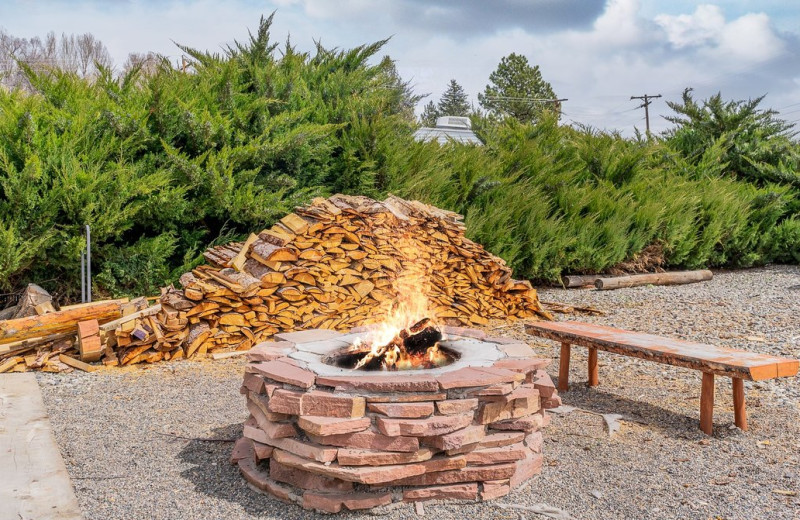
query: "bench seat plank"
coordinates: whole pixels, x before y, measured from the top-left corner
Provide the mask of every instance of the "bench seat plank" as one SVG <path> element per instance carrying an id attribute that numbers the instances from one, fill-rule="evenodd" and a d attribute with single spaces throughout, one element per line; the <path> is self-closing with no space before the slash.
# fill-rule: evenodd
<path id="1" fill-rule="evenodd" d="M 706 344 L 623 330 L 600 325 L 569 321 L 563 322 L 537 322 L 524 325 L 527 333 L 553 340 L 588 347 L 596 347 L 602 350 L 672 365 L 685 367 L 725 376 L 750 380 L 760 380 L 796 375 L 800 364 L 798 360 L 718 347 Z"/>

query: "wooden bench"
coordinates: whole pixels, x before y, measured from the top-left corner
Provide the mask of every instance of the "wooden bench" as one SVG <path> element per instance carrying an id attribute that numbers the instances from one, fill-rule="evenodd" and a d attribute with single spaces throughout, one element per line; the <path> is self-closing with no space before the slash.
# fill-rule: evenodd
<path id="1" fill-rule="evenodd" d="M 762 380 L 797 375 L 799 363 L 797 359 L 784 358 L 731 349 L 717 347 L 710 345 L 579 322 L 541 322 L 526 324 L 525 329 L 528 334 L 561 342 L 561 347 L 558 390 L 564 393 L 568 388 L 568 380 L 571 344 L 589 348 L 588 369 L 588 386 L 596 386 L 599 382 L 597 351 L 601 350 L 671 365 L 694 369 L 702 372 L 700 411 L 700 428 L 707 434 L 712 434 L 714 393 L 714 375 L 732 377 L 735 424 L 743 430 L 747 430 L 747 424 L 743 380 Z"/>

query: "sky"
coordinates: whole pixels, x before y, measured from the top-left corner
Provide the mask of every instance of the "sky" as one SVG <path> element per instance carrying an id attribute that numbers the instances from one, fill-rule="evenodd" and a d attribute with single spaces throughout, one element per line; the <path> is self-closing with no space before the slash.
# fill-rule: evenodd
<path id="1" fill-rule="evenodd" d="M 25 37 L 90 32 L 104 43 L 120 68 L 130 52 L 156 51 L 179 63 L 182 51 L 173 42 L 204 50 L 219 51 L 235 40 L 243 40 L 258 27 L 259 16 L 276 12 L 271 34 L 275 41 L 284 42 L 288 36 L 300 50 L 312 50 L 316 40 L 326 47 L 344 49 L 389 38 L 380 55 L 392 56 L 403 79 L 410 80 L 417 93 L 430 93 L 427 99 L 437 101 L 451 78 L 460 83 L 478 108 L 477 93 L 482 92 L 501 58 L 513 52 L 525 56 L 551 84 L 558 97 L 565 98 L 562 121 L 632 134 L 635 128 L 645 130 L 644 111 L 632 96 L 662 94 L 650 106 L 651 131 L 660 132 L 671 125 L 662 117 L 673 113 L 665 101 L 679 101 L 684 88 L 691 87 L 697 100 L 721 92 L 724 99 L 737 100 L 766 96 L 761 106 L 778 110 L 784 119 L 800 123 L 800 2 L 785 0 L 718 0 L 709 2 L 638 0 L 58 0 L 0 0 L 0 27 L 14 36 Z"/>

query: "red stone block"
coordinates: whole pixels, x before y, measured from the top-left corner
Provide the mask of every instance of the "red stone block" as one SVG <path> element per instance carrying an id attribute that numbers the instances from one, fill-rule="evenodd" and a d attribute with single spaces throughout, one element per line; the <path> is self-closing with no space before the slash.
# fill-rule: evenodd
<path id="1" fill-rule="evenodd" d="M 533 414 L 528 416 L 516 419 L 502 421 L 490 424 L 490 427 L 498 430 L 509 430 L 529 432 L 538 431 L 543 425 L 544 420 L 540 414 Z"/>
<path id="2" fill-rule="evenodd" d="M 436 402 L 436 406 L 438 414 L 447 415 L 462 414 L 476 410 L 478 405 L 478 400 L 474 398 L 468 399 L 451 399 L 439 401 Z"/>
<path id="3" fill-rule="evenodd" d="M 536 431 L 538 432 L 533 432 L 527 435 L 524 440 L 524 445 L 534 453 L 541 453 L 543 442 L 543 436 L 541 431 Z"/>
<path id="4" fill-rule="evenodd" d="M 509 432 L 492 432 L 491 429 L 480 443 L 479 449 L 507 446 L 521 442 L 526 438 L 525 433 L 513 431 Z"/>
<path id="5" fill-rule="evenodd" d="M 286 483 L 305 490 L 326 491 L 345 492 L 349 492 L 353 490 L 353 483 L 351 482 L 331 478 L 312 473 L 299 469 L 286 466 L 271 458 L 269 465 L 270 470 L 269 474 L 272 479 L 276 481 Z"/>
<path id="6" fill-rule="evenodd" d="M 270 379 L 307 389 L 314 385 L 316 376 L 313 372 L 301 368 L 284 360 L 275 360 L 248 365 L 247 372 L 260 374 Z"/>
<path id="7" fill-rule="evenodd" d="M 438 457 L 418 464 L 425 468 L 425 473 L 431 473 L 448 471 L 460 469 L 467 466 L 467 462 L 464 456 L 454 456 L 452 457 Z"/>
<path id="8" fill-rule="evenodd" d="M 515 445 L 492 448 L 481 449 L 473 451 L 465 455 L 468 465 L 472 466 L 477 465 L 481 465 L 498 464 L 508 462 L 515 462 L 525 458 L 528 450 L 521 442 Z"/>
<path id="9" fill-rule="evenodd" d="M 543 461 L 543 454 L 536 454 L 528 451 L 526 458 L 515 463 L 516 468 L 514 474 L 511 476 L 510 485 L 512 489 L 517 487 L 535 475 L 541 472 Z"/>
<path id="10" fill-rule="evenodd" d="M 248 401 L 246 406 L 256 420 L 256 423 L 260 429 L 266 433 L 271 438 L 282 438 L 293 437 L 297 435 L 297 431 L 293 423 L 285 423 L 275 422 L 268 420 L 257 406 L 252 401 Z"/>
<path id="11" fill-rule="evenodd" d="M 495 369 L 491 367 L 466 367 L 457 370 L 438 375 L 436 379 L 443 390 L 458 388 L 481 387 L 501 383 L 508 383 L 519 379 L 519 374 L 503 369 Z"/>
<path id="12" fill-rule="evenodd" d="M 472 422 L 473 417 L 470 413 L 469 415 L 435 416 L 424 419 L 394 419 L 382 417 L 376 417 L 376 425 L 379 431 L 384 434 L 390 436 L 402 436 L 429 437 L 441 435 L 463 428 Z"/>
<path id="13" fill-rule="evenodd" d="M 273 412 L 299 416 L 301 413 L 301 401 L 304 394 L 301 392 L 283 389 L 277 389 L 272 394 L 268 403 L 268 409 Z"/>
<path id="14" fill-rule="evenodd" d="M 332 339 L 343 335 L 342 333 L 334 330 L 324 329 L 309 329 L 305 330 L 292 332 L 284 332 L 275 334 L 274 339 L 278 341 L 292 342 L 296 344 L 301 343 L 307 343 Z"/>
<path id="15" fill-rule="evenodd" d="M 477 499 L 478 489 L 478 485 L 475 481 L 471 483 L 424 487 L 420 488 L 406 489 L 403 493 L 403 501 L 413 501 L 443 499 L 450 499 L 473 500 Z"/>
<path id="16" fill-rule="evenodd" d="M 481 442 L 476 442 L 469 444 L 465 444 L 459 448 L 448 450 L 445 452 L 448 456 L 452 456 L 465 454 L 479 448 Z"/>
<path id="17" fill-rule="evenodd" d="M 268 477 L 267 473 L 258 469 L 255 462 L 249 459 L 242 459 L 238 461 L 239 469 L 246 480 L 257 489 L 265 491 L 282 500 L 288 501 L 291 489 L 275 482 Z"/>
<path id="18" fill-rule="evenodd" d="M 439 390 L 436 380 L 431 375 L 412 375 L 360 376 L 354 375 L 349 377 L 341 376 L 317 376 L 317 385 L 334 387 L 338 391 L 394 392 L 435 392 Z"/>
<path id="19" fill-rule="evenodd" d="M 393 485 L 410 486 L 422 486 L 468 482 L 508 479 L 513 475 L 516 469 L 516 463 L 507 463 L 493 466 L 468 466 L 458 470 L 438 472 L 404 478 L 399 478 L 392 483 Z"/>
<path id="20" fill-rule="evenodd" d="M 502 396 L 510 393 L 518 386 L 517 383 L 501 383 L 499 384 L 492 385 L 485 387 L 467 391 L 467 395 L 471 397 L 474 396 L 478 397 L 493 396 Z"/>
<path id="21" fill-rule="evenodd" d="M 547 365 L 547 360 L 539 358 L 515 359 L 506 358 L 494 362 L 493 367 L 506 369 L 527 375 Z"/>
<path id="22" fill-rule="evenodd" d="M 501 497 L 510 493 L 511 488 L 509 480 L 496 480 L 490 481 L 483 482 L 481 494 L 481 499 L 485 501 Z"/>
<path id="23" fill-rule="evenodd" d="M 272 455 L 273 447 L 256 441 L 252 441 L 256 458 L 259 462 L 260 461 L 267 459 Z"/>
<path id="24" fill-rule="evenodd" d="M 347 466 L 361 466 L 365 465 L 374 466 L 379 466 L 397 464 L 415 463 L 429 460 L 433 455 L 433 451 L 428 448 L 423 448 L 415 452 L 398 452 L 366 450 L 360 449 L 341 448 L 338 450 L 337 461 L 340 465 Z"/>
<path id="25" fill-rule="evenodd" d="M 399 393 L 377 394 L 363 394 L 363 395 L 368 403 L 398 403 L 413 402 L 436 401 L 447 399 L 447 393 L 433 393 L 427 392 L 423 393 L 419 393 L 397 392 Z"/>
<path id="26" fill-rule="evenodd" d="M 352 419 L 348 419 L 333 417 L 307 416 L 301 416 L 298 420 L 298 426 L 310 434 L 320 436 L 334 435 L 358 432 L 367 429 L 371 424 L 371 419 L 368 417 L 363 417 Z"/>
<path id="27" fill-rule="evenodd" d="M 479 442 L 485 437 L 485 427 L 480 425 L 472 425 L 443 435 L 431 437 L 427 437 L 422 440 L 423 444 L 434 447 L 441 450 L 454 450 L 463 446 Z"/>
<path id="28" fill-rule="evenodd" d="M 392 502 L 391 493 L 350 493 L 344 494 L 320 493 L 308 491 L 303 494 L 302 507 L 306 509 L 311 509 L 331 513 L 338 513 L 344 508 L 351 510 L 371 509 L 378 506 L 390 504 Z"/>
<path id="29" fill-rule="evenodd" d="M 300 457 L 276 448 L 271 459 L 288 466 L 330 477 L 358 483 L 374 485 L 383 485 L 391 483 L 398 479 L 424 474 L 426 468 L 420 464 L 412 464 L 377 466 L 362 466 L 358 467 L 348 466 L 341 466 L 337 464 L 325 464 Z"/>
<path id="30" fill-rule="evenodd" d="M 556 388 L 550 376 L 543 370 L 536 370 L 532 376 L 532 382 L 535 388 L 540 391 L 540 395 L 543 399 L 547 399 L 556 394 Z"/>
<path id="31" fill-rule="evenodd" d="M 542 399 L 541 404 L 542 408 L 547 409 L 551 409 L 556 408 L 562 405 L 561 397 L 557 395 L 554 395 L 546 399 Z"/>
<path id="32" fill-rule="evenodd" d="M 391 437 L 369 430 L 348 434 L 324 436 L 319 436 L 309 435 L 309 438 L 316 443 L 326 445 L 383 451 L 412 452 L 419 450 L 419 440 L 415 437 L 407 437 L 403 436 Z"/>
<path id="33" fill-rule="evenodd" d="M 427 417 L 433 414 L 434 410 L 434 406 L 433 402 L 413 402 L 411 403 L 369 403 L 368 407 L 369 411 L 385 415 L 389 417 L 398 418 L 420 418 Z"/>
<path id="34" fill-rule="evenodd" d="M 249 426 L 245 426 L 244 431 L 245 436 L 256 441 L 285 451 L 298 456 L 324 463 L 335 461 L 338 449 L 327 447 L 310 442 L 305 442 L 295 438 L 271 438 L 265 434 L 262 430 Z"/>
<path id="35" fill-rule="evenodd" d="M 292 416 L 288 414 L 279 413 L 269 410 L 269 398 L 263 394 L 257 394 L 253 392 L 248 392 L 248 399 L 260 409 L 263 414 L 269 421 L 276 422 L 281 422 L 290 420 Z"/>
<path id="36" fill-rule="evenodd" d="M 282 358 L 294 351 L 294 342 L 279 341 L 277 342 L 263 342 L 256 345 L 251 350 L 247 352 L 246 357 L 250 362 L 270 361 Z"/>
<path id="37" fill-rule="evenodd" d="M 318 390 L 313 390 L 303 395 L 301 399 L 301 415 L 333 417 L 344 418 L 354 418 L 363 417 L 365 413 L 365 399 L 362 397 L 358 397 L 335 394 Z"/>
<path id="38" fill-rule="evenodd" d="M 245 373 L 243 381 L 243 386 L 247 388 L 248 390 L 253 392 L 259 394 L 263 392 L 265 383 L 263 377 L 257 374 L 251 373 Z"/>
<path id="39" fill-rule="evenodd" d="M 250 458 L 254 458 L 254 450 L 253 443 L 249 438 L 241 437 L 235 443 L 230 458 L 230 463 L 236 465 L 239 460 L 250 457 Z"/>

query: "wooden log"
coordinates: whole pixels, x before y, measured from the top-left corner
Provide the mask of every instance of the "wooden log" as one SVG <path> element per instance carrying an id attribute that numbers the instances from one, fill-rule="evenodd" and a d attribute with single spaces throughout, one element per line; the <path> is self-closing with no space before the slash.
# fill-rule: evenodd
<path id="1" fill-rule="evenodd" d="M 99 360 L 102 357 L 103 349 L 100 338 L 99 324 L 97 320 L 88 320 L 77 323 L 78 333 L 78 338 L 79 354 L 82 361 L 90 362 Z"/>
<path id="2" fill-rule="evenodd" d="M 666 285 L 685 284 L 711 280 L 714 274 L 709 270 L 698 270 L 696 271 L 683 271 L 647 274 L 635 275 L 607 278 L 598 278 L 595 282 L 595 287 L 599 290 L 607 290 L 645 285 Z"/>
<path id="3" fill-rule="evenodd" d="M 594 285 L 596 280 L 603 277 L 601 275 L 564 275 L 562 278 L 562 282 L 565 288 L 572 288 L 590 286 Z"/>
<path id="4" fill-rule="evenodd" d="M 118 318 L 121 314 L 120 307 L 121 303 L 118 299 L 109 301 L 88 304 L 39 316 L 33 316 L 10 320 L 0 321 L 0 344 L 12 343 L 16 341 L 74 330 L 78 322 L 92 319 L 105 322 Z"/>

